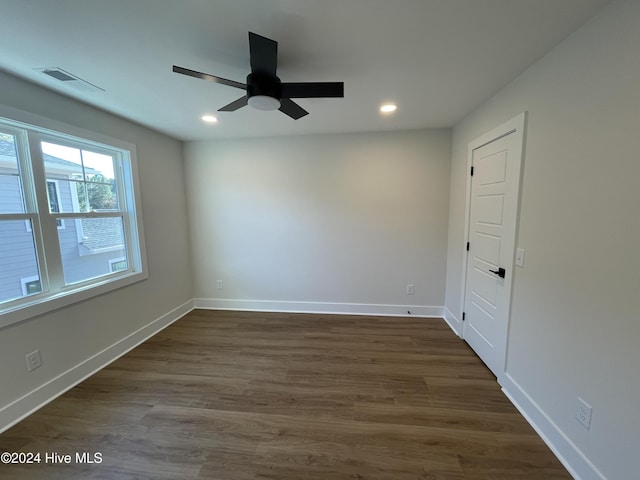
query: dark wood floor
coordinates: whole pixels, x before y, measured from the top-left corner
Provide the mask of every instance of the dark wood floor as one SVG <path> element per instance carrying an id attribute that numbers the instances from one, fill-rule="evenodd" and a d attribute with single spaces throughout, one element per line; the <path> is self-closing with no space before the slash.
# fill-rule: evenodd
<path id="1" fill-rule="evenodd" d="M 468 347 L 439 319 L 195 311 L 0 436 L 0 451 L 40 452 L 44 461 L 38 465 L 0 465 L 0 479 L 202 479 L 237 480 L 258 479 L 297 480 L 386 479 L 487 479 L 568 479 L 572 478 L 502 393 L 493 376 Z M 44 465 L 45 452 L 74 455 L 78 452 L 101 453 L 101 464 Z"/>

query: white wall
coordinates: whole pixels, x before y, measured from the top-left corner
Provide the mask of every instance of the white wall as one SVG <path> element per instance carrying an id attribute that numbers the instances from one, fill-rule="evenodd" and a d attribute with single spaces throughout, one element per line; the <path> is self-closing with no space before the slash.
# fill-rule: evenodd
<path id="1" fill-rule="evenodd" d="M 149 269 L 149 279 L 78 304 L 18 323 L 0 330 L 0 430 L 104 364 L 155 330 L 188 310 L 192 296 L 188 246 L 188 229 L 181 146 L 180 142 L 0 72 L 0 103 L 128 142 L 136 145 Z M 31 372 L 26 371 L 25 355 L 36 349 L 41 351 L 43 366 Z"/>
<path id="2" fill-rule="evenodd" d="M 525 268 L 516 268 L 507 359 L 507 373 L 502 384 L 580 478 L 636 479 L 640 468 L 640 418 L 637 411 L 640 401 L 640 251 L 640 133 L 640 1 L 616 1 L 456 127 L 453 133 L 448 267 L 446 305 L 460 319 L 461 280 L 467 150 L 468 142 L 521 112 L 528 111 L 520 220 L 517 245 L 526 249 Z M 573 417 L 578 395 L 594 407 L 591 430 L 586 431 Z"/>
<path id="3" fill-rule="evenodd" d="M 185 145 L 185 162 L 192 237 L 195 305 L 215 307 L 402 314 L 411 306 L 412 314 L 438 314 L 444 302 L 444 287 L 449 178 L 450 130 L 432 130 L 388 133 L 305 136 L 225 141 L 192 142 Z M 406 284 L 415 284 L 415 296 L 406 295 Z M 216 280 L 224 280 L 224 290 L 217 290 Z"/>

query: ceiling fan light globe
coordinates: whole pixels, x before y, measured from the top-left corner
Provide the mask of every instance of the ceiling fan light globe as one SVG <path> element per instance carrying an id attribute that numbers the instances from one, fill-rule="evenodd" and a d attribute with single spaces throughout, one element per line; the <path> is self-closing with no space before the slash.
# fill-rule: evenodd
<path id="1" fill-rule="evenodd" d="M 264 95 L 253 95 L 248 100 L 248 104 L 253 108 L 259 110 L 268 111 L 277 110 L 280 106 L 280 101 L 276 98 Z"/>

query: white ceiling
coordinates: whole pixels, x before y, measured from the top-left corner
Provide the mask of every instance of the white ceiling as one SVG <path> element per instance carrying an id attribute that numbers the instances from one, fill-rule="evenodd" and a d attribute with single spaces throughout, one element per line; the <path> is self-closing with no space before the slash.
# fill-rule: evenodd
<path id="1" fill-rule="evenodd" d="M 451 127 L 595 14 L 608 0 L 155 0 L 0 0 L 2 18 L 0 67 L 19 76 L 184 140 L 275 135 Z M 301 99 L 296 101 L 311 114 L 296 121 L 279 112 L 263 112 L 246 107 L 236 112 L 219 112 L 217 125 L 204 125 L 199 118 L 244 95 L 241 90 L 172 73 L 173 64 L 245 83 L 249 69 L 248 30 L 279 41 L 278 76 L 285 82 L 320 81 L 345 81 L 345 99 Z M 34 69 L 57 66 L 105 90 L 92 93 L 80 93 Z M 377 109 L 383 101 L 397 102 L 399 109 L 393 116 L 381 116 Z"/>

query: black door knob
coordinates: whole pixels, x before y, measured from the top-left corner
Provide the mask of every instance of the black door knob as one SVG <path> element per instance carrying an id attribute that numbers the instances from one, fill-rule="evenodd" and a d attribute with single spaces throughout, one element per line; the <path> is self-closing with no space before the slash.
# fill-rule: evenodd
<path id="1" fill-rule="evenodd" d="M 497 271 L 495 270 L 489 270 L 490 272 L 495 274 L 502 278 L 505 278 L 506 272 L 506 271 L 504 268 L 500 267 Z"/>

